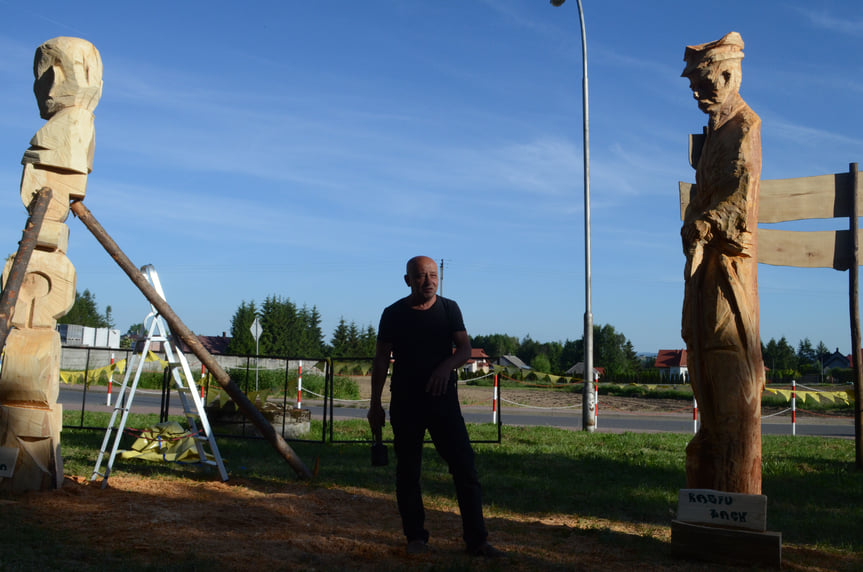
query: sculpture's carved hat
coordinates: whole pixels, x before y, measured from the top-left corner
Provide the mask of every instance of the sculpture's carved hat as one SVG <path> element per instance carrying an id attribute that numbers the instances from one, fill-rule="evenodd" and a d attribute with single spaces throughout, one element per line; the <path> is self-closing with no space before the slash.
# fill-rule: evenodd
<path id="1" fill-rule="evenodd" d="M 744 43 L 739 33 L 732 31 L 716 41 L 703 44 L 686 47 L 684 57 L 686 64 L 681 76 L 687 77 L 697 70 L 711 65 L 716 62 L 731 59 L 740 59 L 744 57 L 743 51 Z"/>

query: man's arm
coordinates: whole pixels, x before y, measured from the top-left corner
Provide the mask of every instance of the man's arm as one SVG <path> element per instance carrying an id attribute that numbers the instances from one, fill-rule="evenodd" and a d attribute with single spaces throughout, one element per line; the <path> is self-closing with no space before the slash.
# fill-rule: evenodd
<path id="1" fill-rule="evenodd" d="M 471 345 L 467 332 L 463 330 L 452 333 L 452 337 L 455 345 L 455 349 L 452 355 L 443 361 L 436 367 L 429 380 L 426 387 L 426 391 L 434 396 L 444 395 L 448 386 L 450 377 L 453 370 L 467 362 L 471 355 Z"/>
<path id="2" fill-rule="evenodd" d="M 385 384 L 390 362 L 390 357 L 393 346 L 391 342 L 383 342 L 378 340 L 376 346 L 376 351 L 372 366 L 371 383 L 371 394 L 370 405 L 367 418 L 373 434 L 379 434 L 386 421 L 386 415 L 382 405 L 382 395 Z"/>

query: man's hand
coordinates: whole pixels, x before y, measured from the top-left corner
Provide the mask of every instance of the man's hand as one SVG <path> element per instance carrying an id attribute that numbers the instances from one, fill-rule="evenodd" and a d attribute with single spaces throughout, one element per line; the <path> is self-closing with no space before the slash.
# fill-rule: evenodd
<path id="1" fill-rule="evenodd" d="M 445 367 L 445 365 L 440 365 L 432 373 L 426 386 L 426 392 L 436 397 L 443 395 L 446 393 L 452 370 Z"/>
<path id="2" fill-rule="evenodd" d="M 386 414 L 380 402 L 376 403 L 372 403 L 367 414 L 367 419 L 373 435 L 379 435 L 386 422 Z"/>

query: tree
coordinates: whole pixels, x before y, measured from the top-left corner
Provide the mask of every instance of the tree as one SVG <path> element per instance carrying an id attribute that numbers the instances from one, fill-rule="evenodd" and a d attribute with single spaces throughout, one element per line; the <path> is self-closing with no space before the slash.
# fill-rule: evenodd
<path id="1" fill-rule="evenodd" d="M 299 347 L 299 355 L 309 357 L 316 357 L 325 355 L 326 351 L 326 345 L 323 339 L 323 334 L 320 326 L 321 322 L 321 317 L 315 305 L 310 309 L 304 305 L 299 313 L 299 319 L 302 325 L 300 342 Z"/>
<path id="2" fill-rule="evenodd" d="M 551 363 L 548 357 L 543 353 L 540 354 L 536 355 L 530 363 L 531 368 L 536 371 L 546 373 L 551 373 Z"/>
<path id="3" fill-rule="evenodd" d="M 798 368 L 798 363 L 797 354 L 784 336 L 778 342 L 772 338 L 766 346 L 762 345 L 762 356 L 764 361 L 764 365 L 770 370 L 769 377 L 772 379 L 779 378 L 790 375 L 794 375 Z"/>
<path id="4" fill-rule="evenodd" d="M 519 349 L 519 341 L 516 337 L 503 334 L 493 334 L 489 335 L 482 335 L 471 337 L 471 343 L 472 347 L 481 348 L 491 357 L 496 358 L 506 355 L 516 355 Z"/>
<path id="5" fill-rule="evenodd" d="M 144 323 L 137 323 L 129 326 L 126 332 L 121 336 L 120 347 L 125 349 L 132 348 L 132 338 L 135 336 L 144 335 Z"/>
<path id="6" fill-rule="evenodd" d="M 58 323 L 67 324 L 75 324 L 88 327 L 99 328 L 109 327 L 112 322 L 110 305 L 107 309 L 106 315 L 100 314 L 95 297 L 88 289 L 84 289 L 83 293 L 79 293 L 76 289 L 74 304 L 68 313 L 57 320 Z"/>
<path id="7" fill-rule="evenodd" d="M 266 297 L 261 309 L 260 321 L 263 332 L 260 338 L 259 354 L 270 356 L 298 356 L 302 328 L 296 307 L 290 300 L 276 295 Z"/>
<path id="8" fill-rule="evenodd" d="M 376 349 L 377 335 L 374 327 L 370 323 L 360 336 L 359 351 L 358 355 L 366 357 L 374 357 Z"/>
<path id="9" fill-rule="evenodd" d="M 232 318 L 230 331 L 231 333 L 231 339 L 228 344 L 227 352 L 236 355 L 254 355 L 256 349 L 255 344 L 255 340 L 250 330 L 252 324 L 257 314 L 256 307 L 254 301 L 247 303 L 243 300 Z"/>
<path id="10" fill-rule="evenodd" d="M 106 324 L 106 327 L 113 329 L 116 325 L 113 319 L 112 311 L 112 307 L 108 304 L 105 309 L 104 320 Z"/>
<path id="11" fill-rule="evenodd" d="M 584 360 L 583 341 L 581 340 L 571 340 L 567 339 L 563 344 L 557 367 L 558 371 L 564 372 L 577 363 Z"/>
<path id="12" fill-rule="evenodd" d="M 817 361 L 817 356 L 815 350 L 810 342 L 809 338 L 805 338 L 798 343 L 797 354 L 798 365 L 811 364 Z"/>
<path id="13" fill-rule="evenodd" d="M 331 348 L 331 355 L 336 358 L 347 357 L 349 356 L 349 329 L 344 317 L 341 317 L 337 326 L 332 335 Z"/>
<path id="14" fill-rule="evenodd" d="M 608 324 L 603 325 L 593 324 L 593 361 L 594 367 L 603 367 L 606 372 L 606 378 L 610 380 L 617 375 L 632 374 L 638 370 L 640 363 L 633 346 L 624 334 L 617 332 L 614 327 Z M 578 361 L 584 361 L 584 337 L 575 342 L 575 353 L 578 357 Z"/>
<path id="15" fill-rule="evenodd" d="M 358 325 L 353 321 L 348 324 L 342 317 L 332 335 L 331 352 L 332 357 L 339 358 L 374 358 L 377 336 L 374 326 L 368 325 L 362 332 Z"/>

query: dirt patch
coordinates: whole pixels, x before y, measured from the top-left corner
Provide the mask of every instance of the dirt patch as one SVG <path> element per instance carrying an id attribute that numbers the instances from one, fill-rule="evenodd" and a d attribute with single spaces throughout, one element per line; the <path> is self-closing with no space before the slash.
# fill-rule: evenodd
<path id="1" fill-rule="evenodd" d="M 60 491 L 25 494 L 14 502 L 49 533 L 66 539 L 79 548 L 61 556 L 66 566 L 80 564 L 81 568 L 152 564 L 169 569 L 181 569 L 194 553 L 198 565 L 209 560 L 213 570 L 405 570 L 409 569 L 520 570 L 629 570 L 634 567 L 665 570 L 722 569 L 714 567 L 703 568 L 671 558 L 668 547 L 669 527 L 581 519 L 576 515 L 551 515 L 539 518 L 490 514 L 486 516 L 495 544 L 509 553 L 504 560 L 489 562 L 463 554 L 460 517 L 453 507 L 429 506 L 426 523 L 434 533 L 432 552 L 417 556 L 406 555 L 394 498 L 368 490 L 345 487 L 327 489 L 301 483 L 273 487 L 236 478 L 226 483 L 113 476 L 106 490 L 81 478 L 68 478 Z M 655 553 L 645 561 L 644 551 Z"/>
<path id="2" fill-rule="evenodd" d="M 547 408 L 576 408 L 582 404 L 582 394 L 569 391 L 558 390 L 501 388 L 499 393 L 500 405 L 502 409 L 524 406 Z M 626 412 L 691 412 L 691 402 L 685 400 L 667 399 L 652 399 L 599 395 L 599 410 Z M 493 389 L 489 387 L 479 387 L 460 383 L 458 387 L 459 399 L 463 406 L 470 407 L 491 406 L 493 397 Z M 368 377 L 356 377 L 361 400 L 367 400 L 370 396 L 370 385 Z M 383 395 L 384 404 L 388 402 L 389 393 L 387 388 Z M 362 402 L 357 407 L 365 407 L 368 403 Z"/>
<path id="3" fill-rule="evenodd" d="M 326 488 L 314 483 L 276 484 L 233 477 L 227 483 L 187 478 L 148 478 L 114 474 L 106 490 L 80 477 L 67 477 L 61 490 L 26 494 L 3 501 L 3 510 L 20 508 L 21 518 L 40 527 L 52 538 L 61 538 L 68 549 L 57 555 L 67 569 L 103 569 L 151 566 L 157 569 L 270 570 L 506 570 L 521 571 L 606 570 L 610 571 L 653 570 L 738 570 L 734 568 L 677 560 L 670 554 L 670 526 L 589 518 L 573 514 L 522 515 L 487 507 L 486 516 L 493 543 L 508 553 L 504 560 L 488 562 L 464 555 L 459 514 L 453 502 L 427 501 L 427 527 L 433 532 L 432 551 L 423 555 L 407 556 L 394 496 L 345 484 Z M 673 412 L 691 406 L 684 401 L 599 396 L 599 410 Z M 573 393 L 505 389 L 501 397 L 514 403 L 546 407 L 580 406 L 581 396 Z M 787 546 L 782 548 L 787 567 L 796 570 L 824 570 L 823 553 Z M 459 385 L 460 399 L 467 407 L 489 404 L 491 389 Z"/>

